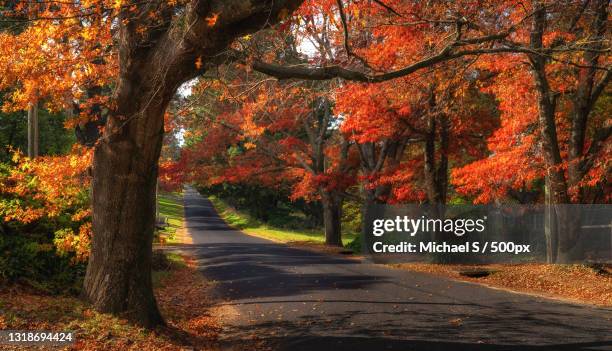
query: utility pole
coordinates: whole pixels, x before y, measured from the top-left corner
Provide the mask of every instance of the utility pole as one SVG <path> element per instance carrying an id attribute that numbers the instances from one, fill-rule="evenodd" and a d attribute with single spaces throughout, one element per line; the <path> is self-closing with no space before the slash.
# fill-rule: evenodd
<path id="1" fill-rule="evenodd" d="M 28 157 L 33 158 L 37 157 L 39 153 L 39 135 L 38 112 L 38 103 L 29 103 L 28 110 Z"/>

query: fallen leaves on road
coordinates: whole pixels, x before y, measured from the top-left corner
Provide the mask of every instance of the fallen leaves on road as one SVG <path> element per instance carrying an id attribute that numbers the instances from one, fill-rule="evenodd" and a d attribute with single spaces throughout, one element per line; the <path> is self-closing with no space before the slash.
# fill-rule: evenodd
<path id="1" fill-rule="evenodd" d="M 612 306 L 612 274 L 598 272 L 591 268 L 583 265 L 558 265 L 536 264 L 503 265 L 499 264 L 482 266 L 425 264 L 420 263 L 408 263 L 392 265 L 397 268 L 427 273 L 449 277 L 454 279 L 481 283 L 495 287 L 510 289 L 515 291 L 533 293 L 550 297 L 566 299 L 586 303 L 604 306 Z M 460 275 L 458 271 L 477 268 L 481 269 L 485 268 L 493 272 L 489 276 L 478 278 L 473 278 Z"/>

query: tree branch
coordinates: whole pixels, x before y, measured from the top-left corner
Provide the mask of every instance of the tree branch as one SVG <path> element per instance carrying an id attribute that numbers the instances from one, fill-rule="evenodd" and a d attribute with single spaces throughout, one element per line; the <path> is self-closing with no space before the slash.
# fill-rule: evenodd
<path id="1" fill-rule="evenodd" d="M 388 5 L 379 0 L 373 0 L 374 2 L 387 10 L 392 13 L 396 15 L 396 16 L 403 17 L 403 16 L 394 9 Z"/>
<path id="2" fill-rule="evenodd" d="M 448 45 L 437 54 L 395 71 L 379 74 L 370 74 L 348 69 L 338 66 L 317 67 L 285 66 L 267 63 L 259 60 L 254 61 L 252 65 L 253 69 L 262 73 L 281 79 L 289 79 L 293 78 L 311 80 L 326 80 L 336 78 L 341 78 L 347 80 L 373 83 L 386 81 L 402 77 L 424 68 L 430 67 L 436 64 L 460 57 L 470 55 L 505 52 L 516 52 L 517 49 L 511 48 L 475 49 L 452 52 L 454 48 L 463 46 L 463 45 L 484 43 L 506 38 L 510 32 L 503 32 L 497 34 L 467 39 L 461 39 Z"/>
<path id="3" fill-rule="evenodd" d="M 594 136 L 590 146 L 586 152 L 581 167 L 583 174 L 586 174 L 591 168 L 595 160 L 595 156 L 603 147 L 606 141 L 612 134 L 612 126 L 607 126 L 607 127 L 599 129 Z"/>

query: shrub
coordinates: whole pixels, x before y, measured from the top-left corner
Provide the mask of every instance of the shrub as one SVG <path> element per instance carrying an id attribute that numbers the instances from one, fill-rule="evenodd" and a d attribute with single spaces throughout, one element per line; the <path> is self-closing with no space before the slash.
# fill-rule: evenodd
<path id="1" fill-rule="evenodd" d="M 76 147 L 70 155 L 58 157 L 42 157 L 32 160 L 15 152 L 10 164 L 0 164 L 0 254 L 0 281 L 6 283 L 21 282 L 49 292 L 70 291 L 78 288 L 89 252 L 89 241 L 91 234 L 91 225 L 89 203 L 89 178 L 86 173 L 90 163 L 90 152 Z"/>

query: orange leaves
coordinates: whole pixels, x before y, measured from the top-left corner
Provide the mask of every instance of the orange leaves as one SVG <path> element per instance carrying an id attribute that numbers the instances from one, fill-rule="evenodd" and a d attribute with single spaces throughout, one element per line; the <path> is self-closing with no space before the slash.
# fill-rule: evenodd
<path id="1" fill-rule="evenodd" d="M 55 232 L 54 244 L 60 254 L 74 253 L 75 255 L 73 258 L 74 262 L 85 262 L 89 255 L 90 242 L 92 235 L 92 231 L 91 222 L 86 222 L 79 227 L 78 233 L 75 233 L 72 229 L 68 228 L 62 229 Z"/>
<path id="2" fill-rule="evenodd" d="M 56 21 L 41 20 L 28 22 L 26 27 L 20 32 L 11 32 L 7 31 L 0 33 L 0 69 L 3 73 L 0 79 L 0 90 L 10 91 L 10 99 L 4 100 L 4 111 L 24 110 L 29 102 L 44 101 L 49 103 L 49 107 L 56 110 L 71 107 L 70 99 L 76 99 L 81 89 L 91 86 L 98 86 L 109 84 L 117 70 L 115 53 L 108 49 L 112 46 L 111 23 L 113 16 L 104 15 L 96 16 L 96 12 L 112 5 L 106 1 L 66 2 L 28 6 L 11 10 L 5 15 L 26 18 L 66 18 L 66 20 Z M 84 13 L 90 13 L 89 23 L 81 22 L 78 17 Z"/>
<path id="3" fill-rule="evenodd" d="M 376 141 L 393 136 L 400 128 L 400 120 L 404 113 L 410 113 L 410 106 L 406 106 L 406 102 L 397 96 L 397 85 L 384 83 L 376 85 L 360 84 L 351 84 L 339 91 L 335 110 L 338 115 L 346 116 L 341 128 L 344 133 L 351 134 L 354 139 L 361 143 Z"/>
<path id="4" fill-rule="evenodd" d="M 7 225 L 16 226 L 22 226 L 41 221 L 48 221 L 60 223 L 69 225 L 56 232 L 56 248 L 63 253 L 74 252 L 76 260 L 83 261 L 88 254 L 91 231 L 89 221 L 91 214 L 88 202 L 88 193 L 89 178 L 86 171 L 91 161 L 91 151 L 75 147 L 72 153 L 66 156 L 54 157 L 42 157 L 32 160 L 17 153 L 13 157 L 13 165 L 0 169 L 0 217 Z M 80 228 L 75 232 L 73 228 Z"/>
<path id="5" fill-rule="evenodd" d="M 219 13 L 214 13 L 210 16 L 205 18 L 205 20 L 208 26 L 211 27 L 215 26 L 219 17 Z"/>
<path id="6" fill-rule="evenodd" d="M 159 173 L 158 177 L 160 189 L 167 191 L 175 191 L 180 190 L 185 180 L 185 159 L 182 159 L 178 161 L 170 160 L 160 160 L 159 165 Z"/>

